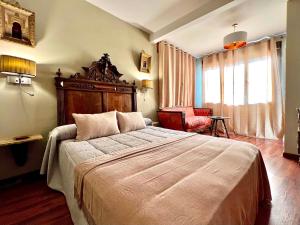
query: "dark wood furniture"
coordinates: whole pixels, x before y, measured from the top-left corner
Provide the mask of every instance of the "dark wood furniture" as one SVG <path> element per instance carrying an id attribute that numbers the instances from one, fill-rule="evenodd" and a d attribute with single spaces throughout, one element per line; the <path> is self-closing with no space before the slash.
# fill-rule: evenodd
<path id="1" fill-rule="evenodd" d="M 211 121 L 208 117 L 213 115 L 212 109 L 208 108 L 195 108 L 191 106 L 178 106 L 174 107 L 168 107 L 162 108 L 157 112 L 159 124 L 163 127 L 169 129 L 180 130 L 188 132 L 196 132 L 200 133 L 204 131 L 211 126 Z"/>
<path id="2" fill-rule="evenodd" d="M 212 118 L 211 134 L 213 137 L 213 135 L 218 137 L 220 136 L 218 132 L 217 131 L 217 127 L 219 120 L 223 124 L 227 138 L 230 138 L 228 132 L 225 122 L 225 119 L 230 119 L 230 117 L 216 116 L 210 116 L 211 120 Z"/>
<path id="3" fill-rule="evenodd" d="M 37 135 L 33 135 L 29 136 L 28 137 L 23 139 L 17 140 L 14 138 L 1 138 L 0 141 L 0 147 L 10 146 L 8 147 L 12 150 L 12 154 L 16 163 L 19 166 L 24 166 L 27 160 L 28 150 L 28 144 L 32 142 L 40 140 L 43 138 L 42 135 L 38 134 Z"/>
<path id="4" fill-rule="evenodd" d="M 298 108 L 296 109 L 297 113 L 297 117 L 298 121 L 297 120 L 298 125 L 297 134 L 297 148 L 298 154 L 291 153 L 285 152 L 283 152 L 283 157 L 285 157 L 287 159 L 293 160 L 298 162 L 299 166 L 300 164 L 300 108 Z"/>
<path id="5" fill-rule="evenodd" d="M 137 111 L 136 87 L 134 82 L 130 84 L 124 80 L 120 80 L 121 75 L 117 70 L 116 66 L 112 65 L 108 54 L 104 54 L 100 59 L 100 60 L 92 62 L 91 66 L 87 67 L 82 67 L 84 71 L 83 76 L 79 73 L 72 75 L 68 78 L 63 78 L 59 68 L 55 82 L 57 93 L 57 105 L 58 125 L 61 125 L 74 123 L 72 113 L 78 113 L 87 114 L 100 113 L 115 110 L 123 112 L 128 112 Z"/>

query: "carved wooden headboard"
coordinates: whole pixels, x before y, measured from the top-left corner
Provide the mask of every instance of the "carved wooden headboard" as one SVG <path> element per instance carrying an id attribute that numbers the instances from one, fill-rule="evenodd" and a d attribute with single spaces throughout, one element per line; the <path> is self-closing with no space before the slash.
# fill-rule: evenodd
<path id="1" fill-rule="evenodd" d="M 63 78 L 59 68 L 55 82 L 57 93 L 57 103 L 58 125 L 62 125 L 74 123 L 72 113 L 88 113 L 88 114 L 105 112 L 115 110 L 123 112 L 137 111 L 136 90 L 135 82 L 130 84 L 124 80 L 120 80 L 121 75 L 117 69 L 111 62 L 108 54 L 104 54 L 100 60 L 92 62 L 91 67 L 82 67 L 85 73 L 82 75 L 79 73 L 72 75 L 68 78 Z"/>

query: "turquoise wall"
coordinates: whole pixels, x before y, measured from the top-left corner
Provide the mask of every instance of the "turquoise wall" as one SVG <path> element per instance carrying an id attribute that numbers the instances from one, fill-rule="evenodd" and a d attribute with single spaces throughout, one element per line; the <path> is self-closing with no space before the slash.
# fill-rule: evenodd
<path id="1" fill-rule="evenodd" d="M 202 107 L 202 60 L 203 59 L 200 58 L 196 59 L 196 73 L 195 90 L 195 107 Z"/>

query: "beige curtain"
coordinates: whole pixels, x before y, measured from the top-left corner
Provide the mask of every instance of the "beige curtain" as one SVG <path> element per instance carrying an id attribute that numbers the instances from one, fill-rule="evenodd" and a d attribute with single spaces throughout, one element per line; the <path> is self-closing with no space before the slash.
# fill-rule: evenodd
<path id="1" fill-rule="evenodd" d="M 233 51 L 227 51 L 211 55 L 203 58 L 203 98 L 205 106 L 213 108 L 214 114 L 227 116 L 231 118 L 227 122 L 230 130 L 238 134 L 256 137 L 274 139 L 279 139 L 283 137 L 284 131 L 284 119 L 283 102 L 275 39 L 264 41 Z"/>
<path id="2" fill-rule="evenodd" d="M 194 106 L 195 74 L 195 58 L 189 54 L 165 42 L 160 42 L 158 45 L 159 71 L 159 104 L 160 108 L 166 107 L 179 106 Z"/>

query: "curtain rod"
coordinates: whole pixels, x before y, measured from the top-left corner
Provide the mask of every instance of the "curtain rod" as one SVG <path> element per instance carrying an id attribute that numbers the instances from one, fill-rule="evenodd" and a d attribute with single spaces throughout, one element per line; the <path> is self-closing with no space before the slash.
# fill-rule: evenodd
<path id="1" fill-rule="evenodd" d="M 191 55 L 191 54 L 184 50 L 172 44 L 167 42 L 168 41 L 163 41 L 161 42 L 165 45 L 168 45 L 173 48 L 175 48 L 175 49 L 183 52 Z"/>
<path id="2" fill-rule="evenodd" d="M 165 41 L 163 41 L 161 42 L 165 45 L 169 45 L 171 47 L 177 49 L 175 50 L 179 50 L 184 51 L 182 50 L 178 47 L 177 47 L 174 45 Z"/>
<path id="3" fill-rule="evenodd" d="M 172 44 L 167 42 L 168 41 L 162 41 L 160 42 L 159 42 L 155 45 L 157 45 L 157 52 L 159 52 L 159 48 L 158 47 L 159 43 L 163 43 L 164 45 L 168 45 L 172 48 L 175 48 L 176 51 L 182 51 L 182 52 L 191 56 L 196 59 L 198 58 L 196 57 L 184 50 L 180 49 L 180 48 L 175 46 L 175 45 Z"/>
<path id="4" fill-rule="evenodd" d="M 270 40 L 272 38 L 277 38 L 275 37 L 281 38 L 286 37 L 286 32 L 282 33 L 268 36 L 265 36 L 259 39 L 248 42 L 247 45 L 248 47 L 248 45 L 252 45 L 260 42 L 266 40 Z M 222 51 L 217 51 L 206 54 L 198 57 L 199 58 L 201 58 L 212 55 L 213 54 L 215 54 L 227 51 L 229 50 L 220 50 Z"/>

